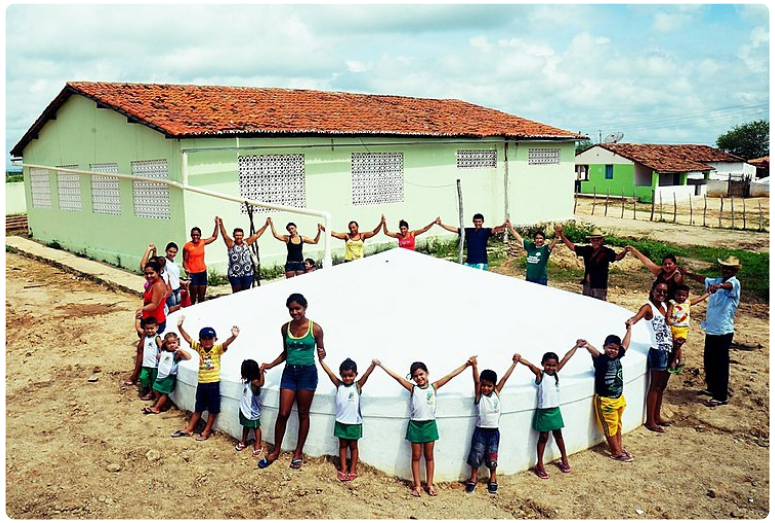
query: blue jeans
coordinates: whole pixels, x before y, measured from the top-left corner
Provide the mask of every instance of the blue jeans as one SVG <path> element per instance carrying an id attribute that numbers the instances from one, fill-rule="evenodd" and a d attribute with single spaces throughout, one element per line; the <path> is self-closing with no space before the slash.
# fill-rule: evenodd
<path id="1" fill-rule="evenodd" d="M 247 288 L 251 287 L 254 277 L 251 273 L 250 275 L 247 275 L 239 277 L 233 276 L 229 276 L 228 279 L 232 287 Z"/>
<path id="2" fill-rule="evenodd" d="M 499 437 L 500 439 L 499 429 L 495 428 L 484 428 L 476 427 L 472 438 L 471 449 L 467 461 L 470 466 L 474 468 L 479 468 L 484 462 L 488 469 L 493 469 L 497 467 Z"/>
<path id="3" fill-rule="evenodd" d="M 318 375 L 316 365 L 290 365 L 286 364 L 282 374 L 280 386 L 281 389 L 295 390 L 316 390 L 318 383 Z"/>

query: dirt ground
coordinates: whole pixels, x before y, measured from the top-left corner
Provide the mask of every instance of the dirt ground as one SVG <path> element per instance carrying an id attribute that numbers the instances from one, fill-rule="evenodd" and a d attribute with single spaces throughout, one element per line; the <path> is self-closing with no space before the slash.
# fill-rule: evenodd
<path id="1" fill-rule="evenodd" d="M 185 425 L 188 415 L 174 408 L 158 416 L 144 416 L 139 412 L 144 405 L 133 389 L 119 386 L 130 370 L 135 343 L 130 321 L 140 299 L 129 294 L 117 293 L 56 268 L 6 252 L 6 514 L 13 519 L 210 519 L 243 518 L 300 519 L 493 519 L 497 518 L 626 519 L 761 519 L 769 514 L 769 305 L 743 303 L 738 311 L 731 372 L 731 404 L 711 410 L 702 405 L 696 391 L 703 388 L 702 335 L 697 323 L 704 315 L 704 304 L 695 309 L 693 331 L 684 351 L 689 361 L 683 372 L 672 379 L 665 397 L 665 412 L 675 423 L 660 435 L 641 427 L 623 437 L 636 460 L 630 464 L 609 460 L 602 445 L 571 456 L 571 475 L 549 466 L 550 480 L 542 481 L 529 471 L 499 477 L 500 492 L 492 497 L 481 484 L 473 495 L 466 495 L 460 483 L 442 483 L 437 497 L 412 498 L 405 482 L 361 465 L 359 479 L 344 484 L 337 481 L 332 458 L 308 458 L 300 471 L 288 470 L 289 454 L 274 466 L 260 472 L 249 452 L 236 453 L 232 437 L 217 433 L 207 442 L 169 438 L 169 434 Z M 647 301 L 646 292 L 613 287 L 610 300 L 633 310 Z M 716 231 L 683 227 L 688 243 L 717 242 Z M 647 289 L 649 278 L 632 259 L 623 267 L 639 274 L 633 281 L 639 289 Z M 751 243 L 751 233 L 736 232 L 722 241 L 731 247 Z M 552 256 L 560 263 L 576 263 L 563 247 Z M 509 260 L 498 271 L 522 276 Z M 769 249 L 768 237 L 756 238 L 762 249 Z M 578 284 L 557 284 L 578 292 Z M 508 452 L 508 442 L 501 441 L 502 453 Z"/>

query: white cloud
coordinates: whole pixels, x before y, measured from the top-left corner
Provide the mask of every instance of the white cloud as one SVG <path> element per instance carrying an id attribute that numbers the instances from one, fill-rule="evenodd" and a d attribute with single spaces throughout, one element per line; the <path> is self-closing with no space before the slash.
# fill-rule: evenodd
<path id="1" fill-rule="evenodd" d="M 739 48 L 738 55 L 744 62 L 748 69 L 753 73 L 767 73 L 769 69 L 769 31 L 762 27 L 756 27 L 751 31 L 748 43 Z"/>

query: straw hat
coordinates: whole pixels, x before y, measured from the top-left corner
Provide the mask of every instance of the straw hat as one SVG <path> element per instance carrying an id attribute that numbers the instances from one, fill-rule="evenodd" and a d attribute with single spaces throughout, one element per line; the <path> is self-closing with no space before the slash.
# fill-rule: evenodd
<path id="1" fill-rule="evenodd" d="M 599 229 L 595 228 L 590 234 L 586 236 L 587 239 L 598 238 L 603 238 L 604 236 L 603 232 Z"/>
<path id="2" fill-rule="evenodd" d="M 723 266 L 732 267 L 739 269 L 741 268 L 740 260 L 734 256 L 728 256 L 725 260 L 717 259 L 718 263 Z"/>

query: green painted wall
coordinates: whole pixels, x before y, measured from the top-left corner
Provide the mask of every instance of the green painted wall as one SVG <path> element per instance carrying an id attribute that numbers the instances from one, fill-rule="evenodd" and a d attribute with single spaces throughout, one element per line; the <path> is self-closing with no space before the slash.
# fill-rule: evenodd
<path id="1" fill-rule="evenodd" d="M 25 181 L 29 224 L 34 238 L 46 242 L 56 240 L 66 249 L 135 270 L 149 242 L 154 242 L 162 250 L 168 238 L 181 238 L 184 230 L 183 201 L 180 191 L 170 190 L 171 220 L 139 218 L 134 215 L 132 181 L 120 179 L 121 216 L 93 213 L 90 177 L 80 177 L 81 196 L 83 211 L 59 210 L 56 172 L 50 172 L 52 203 L 51 209 L 33 207 L 29 181 L 29 170 L 25 168 Z M 169 179 L 179 180 L 180 158 L 177 141 L 166 140 L 158 133 L 138 124 L 128 124 L 126 118 L 109 109 L 98 109 L 94 102 L 79 96 L 72 96 L 58 111 L 56 119 L 48 122 L 42 129 L 37 140 L 32 140 L 23 152 L 24 163 L 52 166 L 77 165 L 79 169 L 88 171 L 93 163 L 117 163 L 120 174 L 131 174 L 131 161 L 167 159 Z"/>
<path id="2" fill-rule="evenodd" d="M 644 202 L 651 202 L 652 196 L 652 191 L 656 186 L 658 179 L 656 173 L 652 173 L 652 183 L 648 185 L 634 185 L 635 175 L 635 164 L 613 164 L 613 179 L 605 179 L 606 164 L 591 164 L 589 168 L 589 180 L 581 182 L 581 192 L 585 194 L 596 194 L 603 197 L 607 195 L 632 197 L 634 191 L 634 196 Z"/>
<path id="3" fill-rule="evenodd" d="M 450 140 L 372 137 L 368 138 L 211 138 L 172 140 L 139 124 L 129 124 L 124 117 L 108 109 L 97 109 L 95 102 L 73 95 L 25 150 L 23 162 L 53 166 L 77 164 L 80 169 L 89 170 L 89 163 L 117 163 L 121 174 L 131 174 L 131 161 L 166 159 L 170 180 L 182 181 L 182 151 L 187 151 L 188 184 L 217 192 L 239 196 L 238 156 L 262 154 L 304 154 L 306 182 L 306 207 L 332 213 L 334 231 L 346 231 L 349 220 L 358 220 L 362 231 L 373 229 L 384 213 L 390 230 L 397 231 L 399 219 L 406 219 L 412 228 L 421 228 L 439 215 L 445 223 L 458 224 L 456 179 L 461 180 L 465 226 L 470 226 L 473 213 L 484 213 L 487 227 L 499 225 L 505 218 L 507 207 L 504 177 L 508 176 L 508 211 L 515 224 L 571 218 L 573 209 L 574 143 L 525 142 L 509 143 L 507 168 L 504 141 L 488 143 L 482 140 Z M 51 174 L 52 209 L 32 208 L 28 183 L 26 188 L 30 225 L 35 239 L 60 242 L 67 249 L 135 269 L 149 241 L 161 249 L 171 240 L 183 247 L 191 227 L 199 225 L 205 238 L 212 233 L 214 216 L 221 216 L 229 233 L 237 226 L 249 231 L 249 222 L 239 204 L 170 188 L 171 220 L 135 217 L 131 181 L 120 181 L 122 209 L 121 217 L 94 213 L 91 207 L 91 185 L 87 178 L 81 178 L 83 210 L 77 213 L 58 209 L 56 174 Z M 353 205 L 351 191 L 351 154 L 358 152 L 403 152 L 404 202 L 365 206 Z M 463 169 L 456 166 L 458 149 L 496 149 L 497 167 Z M 259 241 L 263 267 L 284 263 L 286 247 L 267 231 Z M 270 213 L 280 235 L 287 221 L 295 221 L 302 235 L 315 237 L 317 218 L 274 211 Z M 560 148 L 560 165 L 527 165 L 528 149 L 535 147 Z M 220 238 L 207 249 L 207 266 L 224 273 L 226 265 L 226 248 Z M 321 259 L 324 239 L 316 246 L 305 246 L 305 255 Z M 367 241 L 367 247 L 396 241 L 381 234 Z M 452 235 L 435 226 L 423 238 Z M 263 226 L 268 213 L 255 215 L 256 228 Z M 342 253 L 344 242 L 333 238 L 334 253 Z"/>

